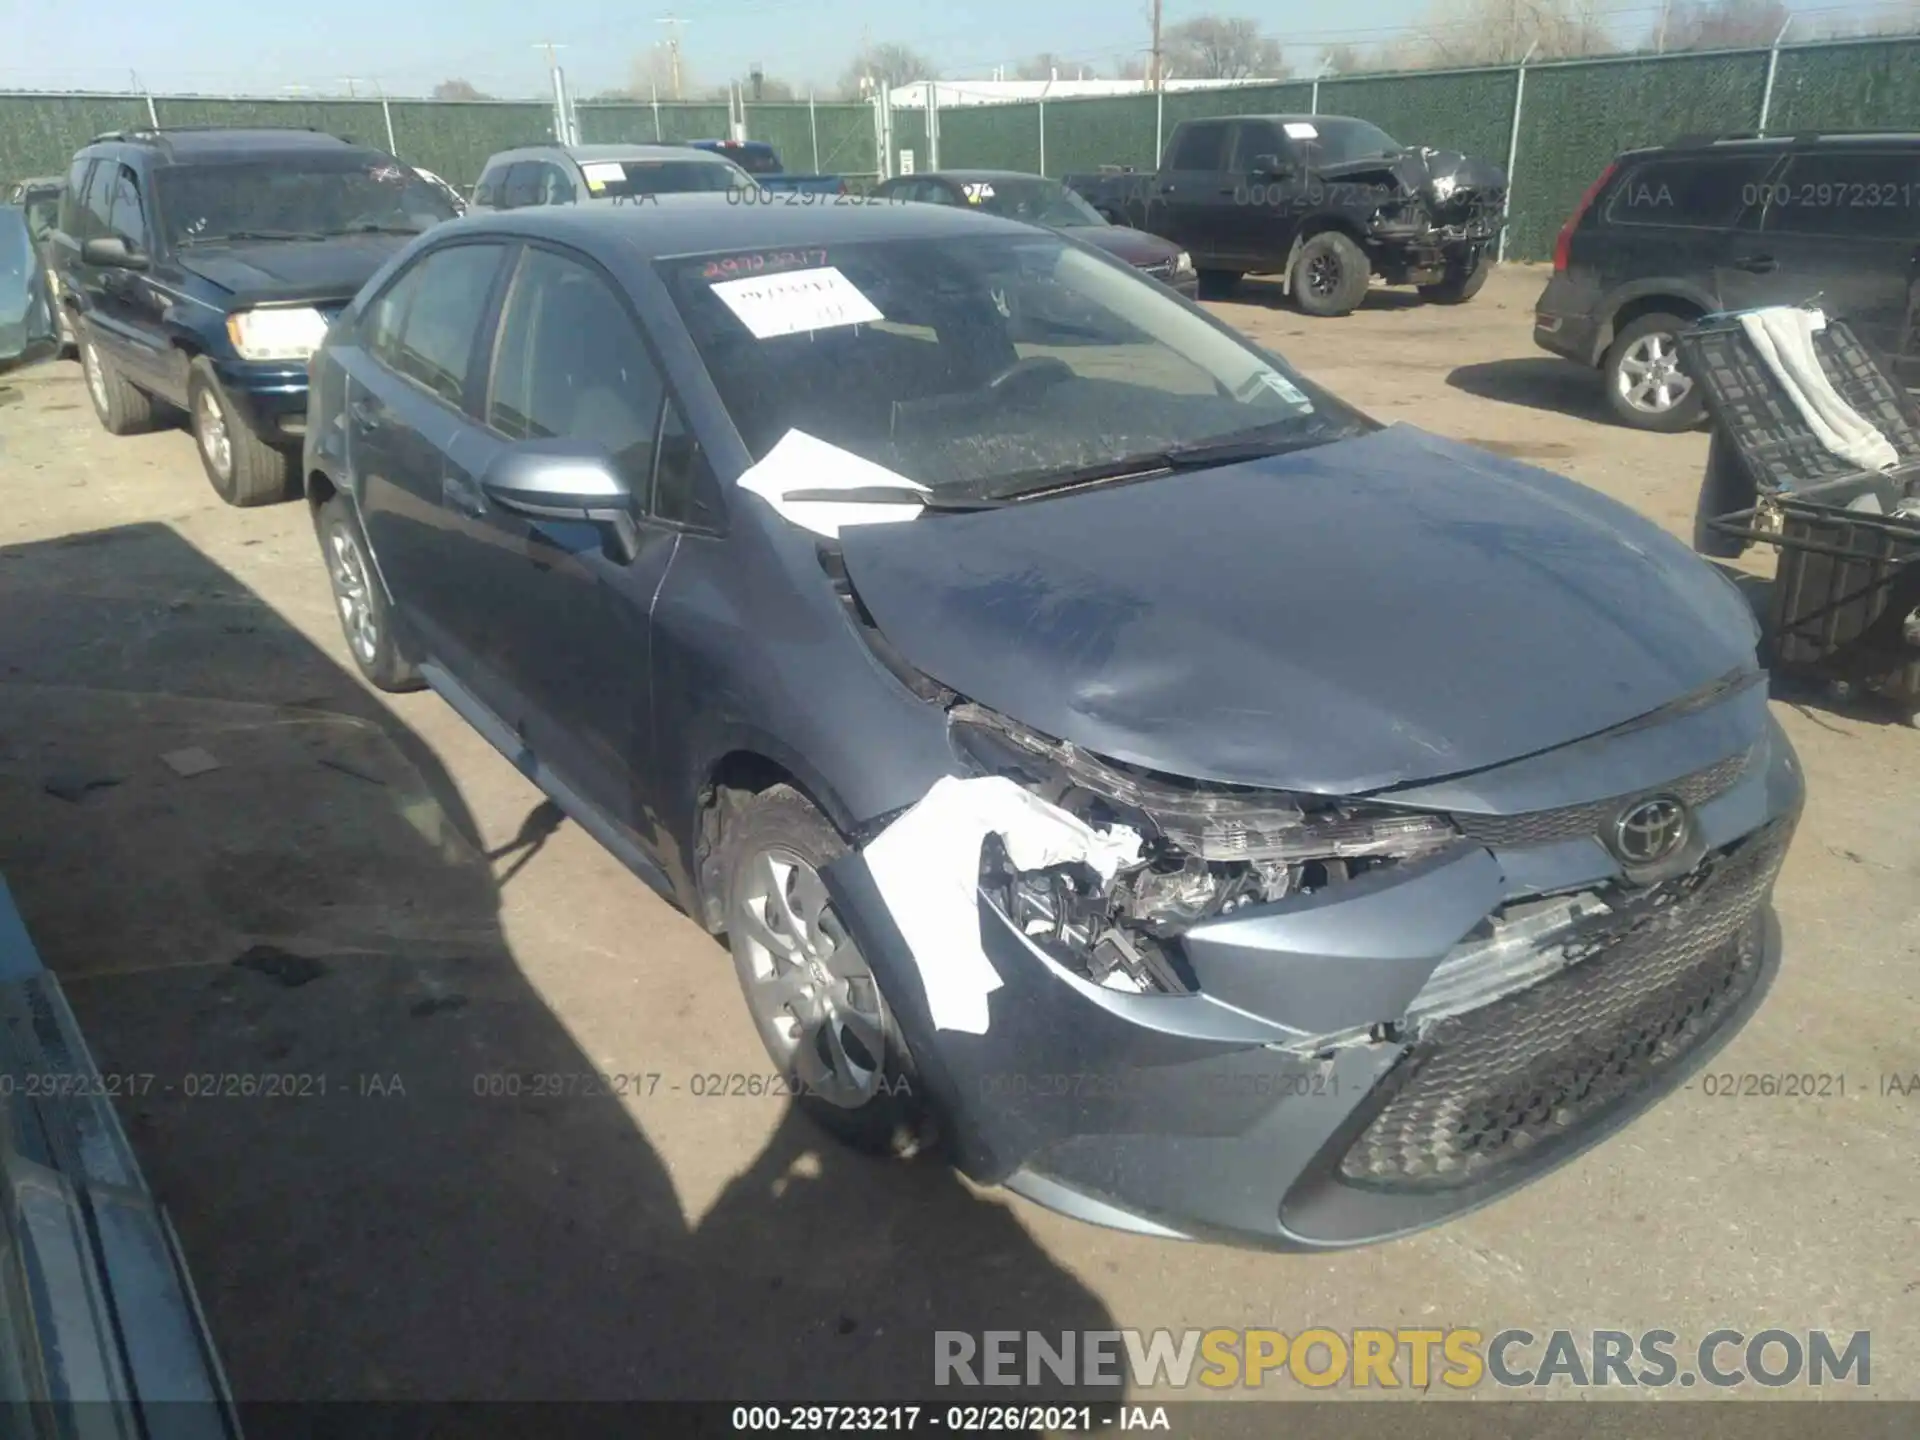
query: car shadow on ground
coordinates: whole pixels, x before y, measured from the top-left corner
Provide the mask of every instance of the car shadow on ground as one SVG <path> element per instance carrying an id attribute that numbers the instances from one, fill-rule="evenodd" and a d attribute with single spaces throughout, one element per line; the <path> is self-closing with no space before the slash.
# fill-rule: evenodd
<path id="1" fill-rule="evenodd" d="M 1266 306 L 1271 309 L 1292 311 L 1304 315 L 1287 295 L 1282 278 L 1278 276 L 1247 276 L 1238 281 L 1230 291 L 1219 298 Z M 1416 289 L 1373 286 L 1364 297 L 1359 308 L 1364 311 L 1395 311 L 1416 308 L 1426 303 Z"/>
<path id="2" fill-rule="evenodd" d="M 834 1147 L 792 1112 L 706 1215 L 691 1223 L 643 1127 L 649 1096 L 673 1077 L 591 1080 L 610 1067 L 583 1052 L 519 966 L 501 926 L 496 873 L 551 832 L 557 816 L 539 805 L 496 861 L 480 854 L 457 788 L 428 748 L 384 704 L 242 585 L 165 526 L 135 525 L 0 551 L 0 861 L 40 949 L 66 989 L 153 1187 L 171 1216 L 239 1400 L 639 1398 L 924 1400 L 933 1394 L 934 1330 L 1111 1328 L 1100 1301 L 1038 1248 L 1007 1206 L 975 1197 L 943 1164 L 871 1161 Z"/>
<path id="3" fill-rule="evenodd" d="M 1617 424 L 1608 408 L 1597 372 L 1564 359 L 1539 356 L 1503 359 L 1454 367 L 1446 376 L 1448 386 L 1481 398 L 1607 424 Z"/>

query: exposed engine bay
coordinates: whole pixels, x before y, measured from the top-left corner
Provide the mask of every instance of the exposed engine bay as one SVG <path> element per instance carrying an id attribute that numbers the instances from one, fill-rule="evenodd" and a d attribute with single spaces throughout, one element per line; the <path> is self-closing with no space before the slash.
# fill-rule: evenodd
<path id="1" fill-rule="evenodd" d="M 962 701 L 948 712 L 955 746 L 985 773 L 1005 776 L 1099 831 L 1123 826 L 1141 836 L 1138 860 L 1104 883 L 1090 867 L 1076 863 L 1019 871 L 992 835 L 982 850 L 981 884 L 1020 931 L 1060 961 L 1110 989 L 1181 994 L 1195 988 L 1173 941 L 1191 926 L 1250 906 L 1325 889 L 1371 871 L 1436 852 L 1463 841 L 1453 824 L 1440 815 L 1295 797 L 1271 791 L 1196 783 L 1100 759 L 1066 742 L 1049 740 L 981 706 Z"/>

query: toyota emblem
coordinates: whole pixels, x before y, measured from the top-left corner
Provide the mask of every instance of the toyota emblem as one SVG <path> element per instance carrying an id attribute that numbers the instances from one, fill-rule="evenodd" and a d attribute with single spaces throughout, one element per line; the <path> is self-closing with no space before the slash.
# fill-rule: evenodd
<path id="1" fill-rule="evenodd" d="M 1615 820 L 1612 833 L 1613 847 L 1618 856 L 1629 865 L 1644 866 L 1656 864 L 1671 857 L 1686 841 L 1689 825 L 1686 808 L 1680 800 L 1671 796 L 1657 796 L 1636 802 L 1626 808 Z"/>

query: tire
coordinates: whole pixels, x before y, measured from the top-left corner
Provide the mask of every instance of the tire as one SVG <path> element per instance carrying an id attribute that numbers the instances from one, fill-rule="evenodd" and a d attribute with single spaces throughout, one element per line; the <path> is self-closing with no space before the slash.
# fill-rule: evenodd
<path id="1" fill-rule="evenodd" d="M 1465 263 L 1452 261 L 1448 263 L 1446 275 L 1441 281 L 1417 287 L 1420 294 L 1429 303 L 1453 305 L 1462 304 L 1474 298 L 1484 286 L 1491 269 L 1491 263 L 1486 250 L 1480 249 Z"/>
<path id="2" fill-rule="evenodd" d="M 930 1118 L 903 1041 L 871 970 L 835 916 L 818 878 L 820 869 L 847 852 L 847 846 L 825 817 L 793 787 L 779 784 L 750 798 L 732 816 L 722 836 L 725 928 L 746 1005 L 768 1053 L 808 1117 L 838 1140 L 861 1152 L 907 1158 L 919 1152 L 931 1135 Z"/>
<path id="3" fill-rule="evenodd" d="M 292 455 L 259 439 L 231 403 L 206 357 L 194 359 L 188 381 L 189 422 L 207 478 L 220 498 L 233 507 L 253 507 L 292 499 L 298 492 Z"/>
<path id="4" fill-rule="evenodd" d="M 1330 318 L 1351 314 L 1364 300 L 1371 278 L 1371 265 L 1365 253 L 1353 239 L 1340 231 L 1325 231 L 1306 240 L 1296 256 L 1288 288 L 1302 312 L 1311 316 Z"/>
<path id="5" fill-rule="evenodd" d="M 126 381 L 111 360 L 100 351 L 92 335 L 82 328 L 79 335 L 79 353 L 89 396 L 102 426 L 110 435 L 125 436 L 150 430 L 155 423 L 156 404 L 152 397 Z"/>
<path id="6" fill-rule="evenodd" d="M 1199 269 L 1197 273 L 1197 282 L 1200 298 L 1213 299 L 1226 299 L 1233 293 L 1243 276 L 1243 272 L 1234 270 L 1212 269 Z"/>
<path id="7" fill-rule="evenodd" d="M 1660 433 L 1675 433 L 1695 427 L 1704 415 L 1704 402 L 1697 386 L 1677 369 L 1675 337 L 1692 323 L 1691 318 L 1655 311 L 1638 317 L 1618 333 L 1601 362 L 1608 405 L 1616 420 L 1633 428 Z M 1663 386 L 1669 398 L 1663 404 L 1659 398 Z"/>
<path id="8" fill-rule="evenodd" d="M 356 518 L 343 496 L 335 495 L 322 504 L 316 517 L 316 529 L 347 647 L 360 673 L 376 688 L 393 694 L 423 689 L 424 682 L 403 651 L 391 608 Z"/>

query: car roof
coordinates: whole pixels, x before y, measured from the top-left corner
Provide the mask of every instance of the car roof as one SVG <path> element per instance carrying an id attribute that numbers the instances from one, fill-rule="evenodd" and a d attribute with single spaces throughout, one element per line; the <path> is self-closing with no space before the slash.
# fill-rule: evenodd
<path id="1" fill-rule="evenodd" d="M 897 179 L 928 179 L 967 183 L 1006 181 L 1045 181 L 1049 178 L 1032 172 L 992 169 L 941 169 L 908 176 L 893 177 Z"/>
<path id="2" fill-rule="evenodd" d="M 525 146 L 495 153 L 488 159 L 489 166 L 498 162 L 552 158 L 557 154 L 579 161 L 609 161 L 687 159 L 694 157 L 694 146 L 676 143 L 635 142 L 631 143 L 604 143 L 573 145 L 549 144 Z M 696 152 L 703 157 L 709 152 Z"/>
<path id="3" fill-rule="evenodd" d="M 664 195 L 643 204 L 603 206 L 538 206 L 476 215 L 435 226 L 431 235 L 450 238 L 491 233 L 550 239 L 596 255 L 620 249 L 644 262 L 679 255 L 899 239 L 938 239 L 952 236 L 997 233 L 1030 237 L 1035 233 L 1029 225 L 955 207 L 856 203 L 840 206 L 743 206 L 723 192 Z"/>
<path id="4" fill-rule="evenodd" d="M 1870 131 L 1803 132 L 1790 134 L 1761 135 L 1750 132 L 1720 134 L 1684 135 L 1660 144 L 1637 147 L 1621 152 L 1621 158 L 1639 159 L 1653 156 L 1749 150 L 1773 150 L 1804 146 L 1866 143 L 1920 145 L 1920 132 L 1905 130 Z"/>
<path id="5" fill-rule="evenodd" d="M 348 138 L 316 130 L 266 127 L 192 127 L 181 129 L 138 129 L 101 135 L 85 148 L 123 146 L 150 153 L 156 152 L 175 162 L 241 158 L 266 154 L 328 150 L 372 150 Z"/>
<path id="6" fill-rule="evenodd" d="M 1277 123 L 1300 123 L 1317 125 L 1331 122 L 1365 124 L 1375 123 L 1356 117 L 1323 113 L 1263 113 L 1192 117 L 1180 123 L 1189 124 L 1211 121 L 1231 122 L 1240 121 L 1255 121 Z"/>
<path id="7" fill-rule="evenodd" d="M 43 188 L 57 188 L 65 183 L 65 176 L 40 176 L 27 178 L 15 183 L 22 191 Z"/>

